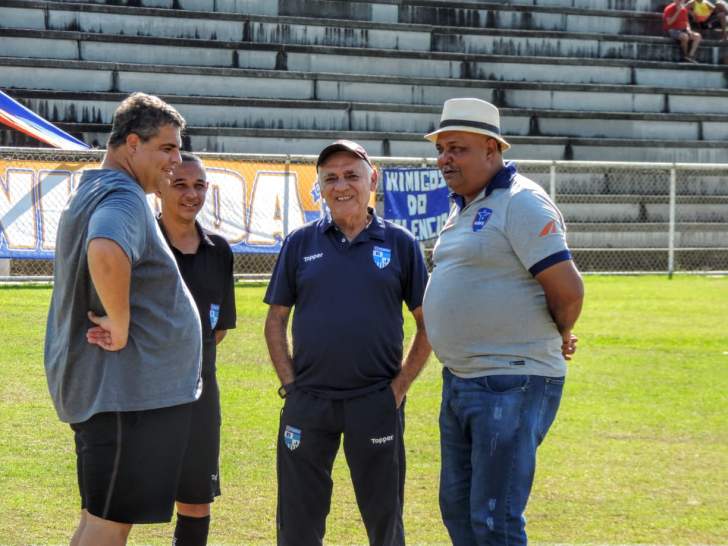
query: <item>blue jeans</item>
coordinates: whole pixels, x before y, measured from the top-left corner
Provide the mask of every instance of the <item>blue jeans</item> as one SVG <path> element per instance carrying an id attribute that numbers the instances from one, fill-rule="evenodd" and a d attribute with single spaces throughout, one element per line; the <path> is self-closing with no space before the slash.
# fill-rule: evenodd
<path id="1" fill-rule="evenodd" d="M 461 380 L 444 367 L 442 399 L 440 418 L 441 449 L 440 507 L 443 520 L 454 546 L 519 546 L 527 544 L 524 513 L 533 482 L 537 448 L 543 440 L 557 413 L 565 379 L 528 375 L 493 375 Z"/>

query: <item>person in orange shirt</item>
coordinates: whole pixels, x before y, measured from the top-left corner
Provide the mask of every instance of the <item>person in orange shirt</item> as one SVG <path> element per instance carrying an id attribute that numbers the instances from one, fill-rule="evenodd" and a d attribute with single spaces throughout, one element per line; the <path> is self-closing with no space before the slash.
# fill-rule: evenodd
<path id="1" fill-rule="evenodd" d="M 666 7 L 663 13 L 663 30 L 673 39 L 679 42 L 684 61 L 698 63 L 694 56 L 702 38 L 700 34 L 691 30 L 689 20 L 687 4 L 686 0 L 675 0 Z"/>
<path id="2" fill-rule="evenodd" d="M 689 0 L 686 5 L 690 19 L 698 29 L 705 30 L 716 28 L 719 24 L 722 32 L 721 40 L 724 41 L 728 38 L 727 25 L 727 17 L 728 9 L 725 3 L 721 0 L 717 0 L 714 4 L 707 0 Z"/>

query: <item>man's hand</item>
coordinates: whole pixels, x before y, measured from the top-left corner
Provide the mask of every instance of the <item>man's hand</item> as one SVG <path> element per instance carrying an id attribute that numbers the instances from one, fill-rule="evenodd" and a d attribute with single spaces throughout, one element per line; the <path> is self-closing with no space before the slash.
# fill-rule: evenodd
<path id="1" fill-rule="evenodd" d="M 577 349 L 576 345 L 578 341 L 578 337 L 572 334 L 570 330 L 562 335 L 562 346 L 561 348 L 562 354 L 565 360 L 571 360 L 573 355 Z"/>
<path id="2" fill-rule="evenodd" d="M 122 349 L 127 345 L 128 337 L 128 322 L 118 321 L 115 323 L 110 317 L 97 315 L 89 310 L 88 315 L 89 320 L 97 325 L 87 330 L 87 339 L 88 343 L 97 345 L 103 349 L 109 351 L 118 351 Z"/>
<path id="3" fill-rule="evenodd" d="M 402 385 L 402 381 L 398 381 L 396 377 L 390 384 L 390 387 L 393 393 L 397 409 L 399 409 L 403 402 L 405 396 L 408 389 Z"/>

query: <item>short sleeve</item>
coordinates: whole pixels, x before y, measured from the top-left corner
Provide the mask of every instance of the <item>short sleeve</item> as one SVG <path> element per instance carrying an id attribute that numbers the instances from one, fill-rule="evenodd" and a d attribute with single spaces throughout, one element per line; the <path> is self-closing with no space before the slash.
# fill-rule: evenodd
<path id="1" fill-rule="evenodd" d="M 505 232 L 515 253 L 523 265 L 534 276 L 547 268 L 559 262 L 572 259 L 566 240 L 565 225 L 562 215 L 547 196 L 538 192 L 525 190 L 518 193 L 511 199 L 506 219 Z"/>
<path id="2" fill-rule="evenodd" d="M 225 275 L 223 276 L 225 287 L 218 321 L 214 330 L 227 330 L 236 328 L 236 310 L 233 273 L 234 257 L 228 243 L 224 239 L 220 238 L 215 241 L 215 245 L 220 245 L 224 250 L 221 261 L 224 268 Z"/>
<path id="3" fill-rule="evenodd" d="M 264 297 L 264 302 L 270 305 L 280 305 L 288 307 L 292 307 L 295 303 L 297 295 L 296 286 L 296 271 L 295 266 L 296 262 L 293 247 L 295 246 L 291 241 L 291 234 L 284 241 L 272 273 L 270 282 Z"/>
<path id="4" fill-rule="evenodd" d="M 408 240 L 408 251 L 407 255 L 408 261 L 407 274 L 405 277 L 402 289 L 403 291 L 403 298 L 409 309 L 411 311 L 422 305 L 425 289 L 428 279 L 428 271 L 424 256 L 420 245 L 413 237 Z"/>
<path id="5" fill-rule="evenodd" d="M 112 240 L 120 246 L 127 256 L 132 264 L 137 263 L 143 254 L 146 246 L 147 217 L 151 215 L 147 203 L 131 192 L 125 191 L 113 191 L 98 204 L 90 217 L 85 244 L 86 248 L 93 239 L 102 238 Z"/>

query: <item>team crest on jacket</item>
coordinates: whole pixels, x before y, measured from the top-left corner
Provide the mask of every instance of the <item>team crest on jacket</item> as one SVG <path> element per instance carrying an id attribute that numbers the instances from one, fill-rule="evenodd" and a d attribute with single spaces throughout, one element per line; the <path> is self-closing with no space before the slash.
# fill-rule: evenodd
<path id="1" fill-rule="evenodd" d="M 301 441 L 301 430 L 297 428 L 287 425 L 284 432 L 284 441 L 287 448 L 292 451 L 296 449 L 300 445 Z"/>
<path id="2" fill-rule="evenodd" d="M 374 247 L 372 253 L 372 257 L 375 264 L 378 268 L 382 269 L 388 266 L 391 260 L 391 249 L 375 246 Z"/>
<path id="3" fill-rule="evenodd" d="M 490 208 L 483 207 L 478 210 L 476 214 L 473 222 L 472 227 L 473 232 L 479 232 L 484 228 L 493 212 Z"/>
<path id="4" fill-rule="evenodd" d="M 214 330 L 218 321 L 219 317 L 220 306 L 217 304 L 210 304 L 209 316 L 211 328 Z"/>

